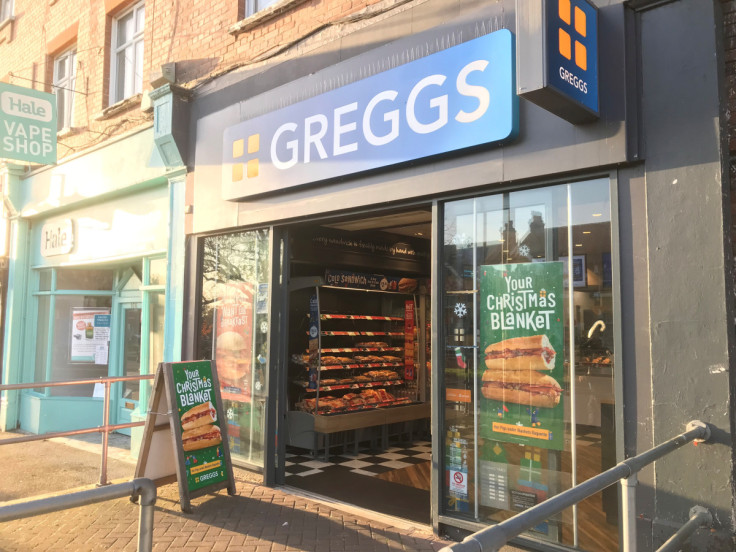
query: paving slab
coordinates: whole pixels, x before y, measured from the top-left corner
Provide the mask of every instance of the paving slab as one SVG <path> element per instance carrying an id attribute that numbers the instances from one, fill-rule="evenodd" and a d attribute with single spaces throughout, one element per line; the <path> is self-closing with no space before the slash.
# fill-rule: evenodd
<path id="1" fill-rule="evenodd" d="M 237 496 L 229 496 L 223 491 L 192 499 L 192 514 L 180 512 L 178 486 L 174 484 L 160 487 L 155 508 L 153 550 L 157 552 L 245 551 L 258 552 L 280 552 L 437 551 L 451 542 L 434 535 L 429 527 L 301 494 L 288 488 L 271 488 L 261 485 L 261 476 L 235 467 Z M 0 524 L 0 550 L 4 552 L 54 550 L 95 551 L 99 550 L 136 551 L 139 506 L 124 498 Z M 20 474 L 12 484 L 0 486 L 0 496 L 6 497 L 0 505 L 91 488 L 99 481 L 100 454 L 99 436 L 88 436 L 82 439 L 66 438 L 0 446 L 0 464 Z M 110 461 L 112 474 L 124 477 L 108 478 L 113 482 L 132 479 L 136 460 L 130 456 L 126 439 L 119 436 L 111 440 Z M 14 433 L 0 433 L 0 442 L 5 438 L 19 436 Z M 519 549 L 508 547 L 507 552 Z"/>

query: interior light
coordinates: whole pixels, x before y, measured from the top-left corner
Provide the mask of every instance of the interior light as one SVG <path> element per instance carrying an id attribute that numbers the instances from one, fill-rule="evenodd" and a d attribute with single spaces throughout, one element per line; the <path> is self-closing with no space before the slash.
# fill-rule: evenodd
<path id="1" fill-rule="evenodd" d="M 581 247 L 584 245 L 582 244 L 575 244 L 575 247 Z"/>
<path id="2" fill-rule="evenodd" d="M 602 216 L 602 213 L 593 213 L 592 216 L 594 217 L 598 217 Z"/>
<path id="3" fill-rule="evenodd" d="M 423 236 L 423 233 L 421 232 L 415 232 L 415 234 L 413 235 L 418 236 Z"/>
<path id="4" fill-rule="evenodd" d="M 583 234 L 591 234 L 591 231 L 583 231 Z"/>

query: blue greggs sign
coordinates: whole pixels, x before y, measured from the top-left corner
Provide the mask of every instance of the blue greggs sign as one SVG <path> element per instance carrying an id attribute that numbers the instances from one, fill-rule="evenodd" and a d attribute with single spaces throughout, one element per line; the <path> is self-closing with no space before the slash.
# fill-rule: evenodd
<path id="1" fill-rule="evenodd" d="M 515 73 L 514 40 L 510 31 L 503 29 L 267 114 L 233 125 L 225 130 L 223 148 L 223 199 L 236 199 L 281 190 L 466 148 L 511 139 L 518 134 L 518 99 L 515 93 Z"/>
<path id="2" fill-rule="evenodd" d="M 548 54 L 547 67 L 549 85 L 581 104 L 595 115 L 599 115 L 598 92 L 598 16 L 597 9 L 585 0 L 548 0 L 546 20 L 548 42 L 547 49 Z"/>

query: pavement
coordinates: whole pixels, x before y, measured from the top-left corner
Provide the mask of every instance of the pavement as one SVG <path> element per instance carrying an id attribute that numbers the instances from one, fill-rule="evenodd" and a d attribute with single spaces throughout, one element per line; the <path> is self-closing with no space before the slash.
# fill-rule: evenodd
<path id="1" fill-rule="evenodd" d="M 180 512 L 177 483 L 159 487 L 154 517 L 153 550 L 170 552 L 235 551 L 253 552 L 310 551 L 329 552 L 436 551 L 451 543 L 433 534 L 430 527 L 312 496 L 291 488 L 270 488 L 262 485 L 260 475 L 235 467 L 237 496 L 229 496 L 224 490 L 191 500 L 192 514 Z M 57 551 L 136 550 L 139 506 L 124 498 L 0 524 L 0 551 Z M 100 477 L 100 455 L 99 434 L 77 438 L 53 439 L 0 446 L 0 465 L 5 478 L 0 485 L 0 507 L 17 502 L 92 488 Z M 129 454 L 127 437 L 112 435 L 110 444 L 108 481 L 116 483 L 132 479 L 136 461 Z M 0 433 L 0 440 L 16 437 L 16 433 Z M 33 492 L 39 487 L 46 492 L 40 495 Z M 520 550 L 508 546 L 504 552 Z"/>

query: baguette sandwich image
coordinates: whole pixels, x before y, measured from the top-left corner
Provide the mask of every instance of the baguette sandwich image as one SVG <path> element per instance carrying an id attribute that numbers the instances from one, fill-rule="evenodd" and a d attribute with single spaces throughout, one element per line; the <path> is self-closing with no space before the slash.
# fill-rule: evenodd
<path id="1" fill-rule="evenodd" d="M 193 451 L 221 444 L 222 440 L 221 431 L 219 427 L 212 424 L 207 424 L 182 432 L 182 447 L 184 451 Z"/>
<path id="2" fill-rule="evenodd" d="M 485 366 L 490 370 L 519 371 L 554 370 L 556 353 L 546 335 L 535 335 L 508 339 L 489 345 L 485 350 Z"/>
<path id="3" fill-rule="evenodd" d="M 485 364 L 487 369 L 482 376 L 482 393 L 485 398 L 506 402 L 546 408 L 551 408 L 559 404 L 562 390 L 557 380 L 539 371 L 550 371 L 554 369 L 556 353 L 546 335 L 536 335 L 508 339 L 489 345 L 485 350 Z"/>
<path id="4" fill-rule="evenodd" d="M 562 390 L 557 381 L 550 376 L 536 371 L 518 371 L 486 370 L 482 377 L 482 393 L 485 398 L 506 402 L 546 408 L 551 408 L 559 404 Z"/>
<path id="5" fill-rule="evenodd" d="M 181 417 L 181 425 L 183 431 L 191 430 L 198 427 L 208 424 L 211 424 L 217 421 L 217 414 L 216 410 L 210 401 L 207 401 L 191 408 L 185 412 Z"/>

